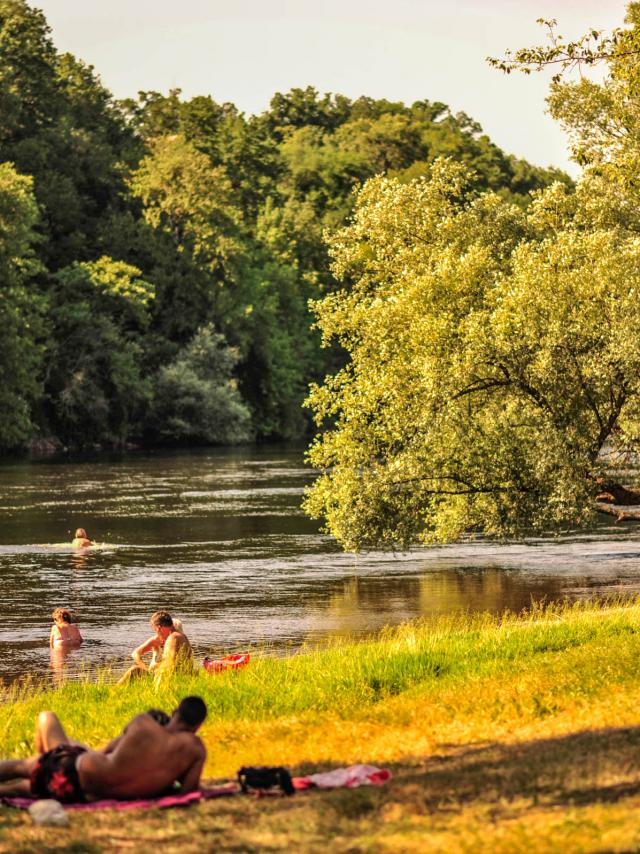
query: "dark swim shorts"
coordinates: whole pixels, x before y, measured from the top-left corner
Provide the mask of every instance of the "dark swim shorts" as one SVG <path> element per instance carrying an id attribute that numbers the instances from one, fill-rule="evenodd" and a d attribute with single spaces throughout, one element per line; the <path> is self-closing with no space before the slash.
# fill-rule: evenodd
<path id="1" fill-rule="evenodd" d="M 53 798 L 61 802 L 85 802 L 85 796 L 82 790 L 76 765 L 76 760 L 78 756 L 86 752 L 86 748 L 75 745 L 62 744 L 41 755 L 31 773 L 31 793 L 39 798 Z"/>

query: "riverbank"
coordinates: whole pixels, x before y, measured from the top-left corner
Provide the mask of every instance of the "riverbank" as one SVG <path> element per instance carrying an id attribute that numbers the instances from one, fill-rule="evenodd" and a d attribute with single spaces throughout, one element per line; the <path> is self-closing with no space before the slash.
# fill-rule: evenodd
<path id="1" fill-rule="evenodd" d="M 289 800 L 237 798 L 200 805 L 186 812 L 72 815 L 70 830 L 34 829 L 26 816 L 7 810 L 0 811 L 2 845 L 22 851 L 55 850 L 54 846 L 81 851 L 148 851 L 161 837 L 164 851 L 277 851 L 295 847 L 305 851 L 465 851 L 602 851 L 631 850 L 640 845 L 637 810 L 640 805 L 640 602 L 539 610 L 521 617 L 444 619 L 432 625 L 408 624 L 368 642 L 338 645 L 284 659 L 259 659 L 237 675 L 183 677 L 157 690 L 147 682 L 117 690 L 105 676 L 99 684 L 70 683 L 55 691 L 39 691 L 33 684 L 9 691 L 0 710 L 1 745 L 4 755 L 25 755 L 31 750 L 33 718 L 44 707 L 56 710 L 75 737 L 95 744 L 108 740 L 132 714 L 153 705 L 169 709 L 186 693 L 203 695 L 211 712 L 202 734 L 210 753 L 205 775 L 212 778 L 231 777 L 242 764 L 285 764 L 298 774 L 362 761 L 391 768 L 395 779 L 379 789 L 300 794 Z"/>

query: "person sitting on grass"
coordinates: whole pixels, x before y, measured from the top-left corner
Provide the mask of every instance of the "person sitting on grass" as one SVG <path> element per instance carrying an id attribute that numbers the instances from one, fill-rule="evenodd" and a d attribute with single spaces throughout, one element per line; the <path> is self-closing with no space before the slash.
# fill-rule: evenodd
<path id="1" fill-rule="evenodd" d="M 132 679 L 146 673 L 153 673 L 159 675 L 171 672 L 178 667 L 182 669 L 190 669 L 193 665 L 193 655 L 191 646 L 186 636 L 181 630 L 182 626 L 179 621 L 175 621 L 167 611 L 159 610 L 152 615 L 150 622 L 155 634 L 133 651 L 132 656 L 135 663 L 118 681 L 118 685 L 127 684 Z M 152 653 L 152 660 L 148 665 L 142 657 L 148 654 Z"/>
<path id="2" fill-rule="evenodd" d="M 85 529 L 81 528 L 77 528 L 74 538 L 71 544 L 73 548 L 85 548 L 89 546 L 95 545 L 95 543 L 88 538 Z"/>
<path id="3" fill-rule="evenodd" d="M 65 608 L 56 608 L 51 615 L 54 623 L 51 629 L 49 643 L 51 649 L 62 649 L 80 645 L 84 641 L 76 624 L 74 624 L 71 612 Z"/>
<path id="4" fill-rule="evenodd" d="M 165 726 L 148 712 L 133 717 L 120 735 L 101 750 L 92 750 L 68 737 L 56 715 L 49 711 L 42 712 L 37 719 L 35 745 L 38 754 L 30 758 L 0 762 L 0 782 L 0 791 L 0 796 L 32 796 L 36 798 L 53 798 L 64 803 L 93 801 L 106 798 L 124 800 L 156 797 L 172 792 L 186 793 L 198 790 L 207 752 L 202 742 L 195 734 L 206 717 L 207 711 L 204 701 L 198 697 L 193 696 L 183 699 Z"/>

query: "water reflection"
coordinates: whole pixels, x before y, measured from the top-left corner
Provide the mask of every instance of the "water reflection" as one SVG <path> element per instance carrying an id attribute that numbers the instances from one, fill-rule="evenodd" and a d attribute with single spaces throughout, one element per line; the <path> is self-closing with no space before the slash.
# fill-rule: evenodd
<path id="1" fill-rule="evenodd" d="M 73 663 L 74 656 L 79 663 L 79 659 L 77 654 L 81 650 L 78 644 L 76 647 L 58 647 L 50 649 L 50 668 L 52 673 L 54 684 L 59 684 L 63 681 L 70 671 L 67 663 Z M 75 670 L 71 668 L 71 674 Z"/>
<path id="2" fill-rule="evenodd" d="M 0 664 L 0 677 L 8 679 L 27 672 L 53 673 L 56 679 L 113 659 L 124 664 L 131 650 L 147 637 L 149 614 L 164 607 L 184 620 L 199 654 L 241 650 L 264 641 L 275 651 L 332 636 L 363 635 L 416 616 L 431 619 L 454 611 L 519 611 L 540 599 L 577 598 L 609 591 L 635 593 L 640 587 L 640 545 L 633 529 L 603 528 L 585 535 L 506 546 L 478 542 L 399 554 L 345 555 L 299 511 L 300 497 L 312 474 L 303 465 L 301 448 L 265 448 L 171 455 L 159 454 L 70 464 L 46 463 L 0 466 L 0 578 L 6 613 L 0 631 L 4 654 Z M 47 646 L 50 612 L 58 605 L 68 605 L 77 615 L 86 644 L 81 650 L 55 661 Z M 78 526 L 86 527 L 102 546 L 77 552 L 59 541 Z"/>

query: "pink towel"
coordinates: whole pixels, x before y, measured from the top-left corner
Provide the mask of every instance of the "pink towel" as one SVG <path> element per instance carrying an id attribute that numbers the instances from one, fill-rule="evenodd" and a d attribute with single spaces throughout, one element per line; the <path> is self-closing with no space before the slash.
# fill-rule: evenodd
<path id="1" fill-rule="evenodd" d="M 91 811 L 104 809 L 119 810 L 158 808 L 163 809 L 184 806 L 204 800 L 229 795 L 234 795 L 240 792 L 239 784 L 231 783 L 219 787 L 203 789 L 185 794 L 170 795 L 149 799 L 127 800 L 106 799 L 85 803 L 74 803 L 64 804 L 65 809 L 80 811 Z M 26 810 L 34 802 L 34 798 L 16 797 L 2 797 L 0 802 L 4 805 Z"/>
<path id="2" fill-rule="evenodd" d="M 371 765 L 360 764 L 347 767 L 338 768 L 328 772 L 293 778 L 293 784 L 295 789 L 305 789 L 315 787 L 322 789 L 343 788 L 353 788 L 365 785 L 382 785 L 392 777 L 392 773 L 387 769 L 382 769 Z"/>

